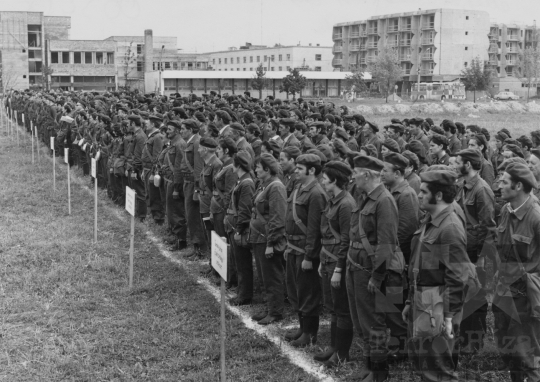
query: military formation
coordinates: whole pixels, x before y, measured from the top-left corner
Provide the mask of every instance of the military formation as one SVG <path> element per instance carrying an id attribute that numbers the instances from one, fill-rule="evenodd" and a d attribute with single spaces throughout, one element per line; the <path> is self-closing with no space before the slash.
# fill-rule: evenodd
<path id="1" fill-rule="evenodd" d="M 136 218 L 167 227 L 167 243 L 188 260 L 209 263 L 204 275 L 216 277 L 210 265 L 209 247 L 211 230 L 230 243 L 227 287 L 236 294 L 230 305 L 251 305 L 258 282 L 262 288 L 265 304 L 251 318 L 264 326 L 283 320 L 285 305 L 289 303 L 297 316 L 297 327 L 283 336 L 295 348 L 316 344 L 322 308 L 330 314 L 330 344 L 313 358 L 330 368 L 349 361 L 349 350 L 355 335 L 363 341 L 363 355 L 357 371 L 358 381 L 385 381 L 391 365 L 408 359 L 425 381 L 457 381 L 456 368 L 461 357 L 471 357 L 482 349 L 488 328 L 486 317 L 489 309 L 493 310 L 495 339 L 502 359 L 497 368 L 509 371 L 513 381 L 539 381 L 540 331 L 540 130 L 515 138 L 506 128 L 494 133 L 480 127 L 445 119 L 436 124 L 431 118 L 392 119 L 384 128 L 345 107 L 318 100 L 257 99 L 248 94 L 158 95 L 124 91 L 101 94 L 86 92 L 41 93 L 14 91 L 5 98 L 5 106 L 24 115 L 28 132 L 33 124 L 43 143 L 55 136 L 56 154 L 69 147 L 69 163 L 88 175 L 92 157 L 97 160 L 97 181 L 113 201 L 124 206 L 126 185 L 137 191 Z"/>

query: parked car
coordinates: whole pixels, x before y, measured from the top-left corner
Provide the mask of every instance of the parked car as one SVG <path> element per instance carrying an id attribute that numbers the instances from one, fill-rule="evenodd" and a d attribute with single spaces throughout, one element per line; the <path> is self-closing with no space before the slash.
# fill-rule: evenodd
<path id="1" fill-rule="evenodd" d="M 500 92 L 493 97 L 497 100 L 518 100 L 519 98 L 520 97 L 511 92 L 505 91 L 501 92 Z"/>

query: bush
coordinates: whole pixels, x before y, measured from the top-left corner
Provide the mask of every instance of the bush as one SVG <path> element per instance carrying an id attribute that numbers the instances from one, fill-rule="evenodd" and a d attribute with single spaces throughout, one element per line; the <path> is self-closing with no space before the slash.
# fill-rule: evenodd
<path id="1" fill-rule="evenodd" d="M 357 106 L 356 107 L 356 112 L 357 110 L 359 114 L 366 115 L 373 115 L 374 113 L 372 108 L 368 106 L 364 105 L 359 105 Z"/>
<path id="2" fill-rule="evenodd" d="M 411 112 L 411 108 L 407 105 L 401 104 L 395 104 L 394 107 L 397 113 L 406 114 L 407 114 Z"/>
<path id="3" fill-rule="evenodd" d="M 378 114 L 390 114 L 395 113 L 395 111 L 393 107 L 390 105 L 384 104 L 375 107 L 375 112 Z"/>
<path id="4" fill-rule="evenodd" d="M 529 113 L 533 113 L 537 114 L 540 113 L 540 105 L 536 104 L 534 101 L 526 104 L 526 109 Z"/>

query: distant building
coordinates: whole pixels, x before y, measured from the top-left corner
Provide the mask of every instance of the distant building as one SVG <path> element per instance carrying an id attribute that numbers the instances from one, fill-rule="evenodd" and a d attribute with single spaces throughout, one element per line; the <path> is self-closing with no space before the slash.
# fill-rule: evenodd
<path id="1" fill-rule="evenodd" d="M 258 66 L 262 64 L 265 70 L 270 71 L 286 71 L 292 68 L 298 68 L 304 71 L 332 71 L 332 48 L 327 46 L 313 45 L 311 44 L 307 45 L 287 46 L 277 45 L 273 47 L 269 47 L 258 45 L 253 45 L 247 43 L 239 49 L 233 48 L 225 51 L 209 52 L 205 54 L 209 57 L 211 70 L 222 71 L 255 71 Z"/>

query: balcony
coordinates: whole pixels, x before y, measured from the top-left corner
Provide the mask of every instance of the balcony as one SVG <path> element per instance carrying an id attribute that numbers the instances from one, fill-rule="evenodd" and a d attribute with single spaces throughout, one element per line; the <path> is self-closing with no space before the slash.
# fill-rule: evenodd
<path id="1" fill-rule="evenodd" d="M 365 44 L 361 44 L 360 47 L 360 49 L 361 51 L 366 50 L 366 45 Z"/>
<path id="2" fill-rule="evenodd" d="M 387 30 L 387 32 L 391 33 L 398 32 L 399 30 L 398 25 L 394 25 L 396 24 L 392 25 L 388 25 Z"/>
<path id="3" fill-rule="evenodd" d="M 497 45 L 491 45 L 488 50 L 489 53 L 497 53 L 499 48 L 498 47 Z"/>
<path id="4" fill-rule="evenodd" d="M 366 59 L 364 58 L 360 58 L 359 61 L 360 64 L 365 65 L 366 63 Z"/>
<path id="5" fill-rule="evenodd" d="M 506 60 L 506 65 L 509 66 L 517 65 L 517 61 L 515 60 Z"/>
<path id="6" fill-rule="evenodd" d="M 333 47 L 333 52 L 342 52 L 343 48 L 341 45 L 338 45 Z"/>
<path id="7" fill-rule="evenodd" d="M 358 51 L 360 50 L 360 46 L 358 45 L 352 45 L 349 47 L 349 51 Z"/>
<path id="8" fill-rule="evenodd" d="M 400 46 L 407 47 L 405 46 L 410 46 L 411 44 L 411 40 L 409 39 L 402 39 L 400 42 Z"/>
<path id="9" fill-rule="evenodd" d="M 376 42 L 368 42 L 367 44 L 367 48 L 370 49 L 377 49 L 378 45 L 378 43 Z"/>
<path id="10" fill-rule="evenodd" d="M 412 29 L 412 25 L 410 24 L 405 24 L 400 27 L 400 31 L 404 32 L 411 31 Z"/>
<path id="11" fill-rule="evenodd" d="M 376 28 L 368 28 L 368 34 L 378 34 L 378 29 Z"/>
<path id="12" fill-rule="evenodd" d="M 509 53 L 517 53 L 519 52 L 519 48 L 516 46 L 509 46 L 511 47 L 506 47 L 506 51 Z"/>
<path id="13" fill-rule="evenodd" d="M 422 30 L 425 30 L 434 29 L 434 23 L 432 22 L 428 23 L 426 23 L 422 24 Z"/>
<path id="14" fill-rule="evenodd" d="M 410 75 L 411 71 L 411 69 L 409 68 L 402 68 L 404 73 L 404 74 L 409 75 Z"/>
<path id="15" fill-rule="evenodd" d="M 376 58 L 376 56 L 367 56 L 365 60 L 366 60 L 366 63 L 371 63 L 375 62 Z"/>
<path id="16" fill-rule="evenodd" d="M 498 66 L 498 60 L 490 60 L 489 59 L 488 64 L 494 66 Z"/>
<path id="17" fill-rule="evenodd" d="M 507 36 L 507 40 L 518 41 L 519 41 L 519 36 L 516 34 L 508 34 Z"/>
<path id="18" fill-rule="evenodd" d="M 434 73 L 434 69 L 432 68 L 423 68 L 422 70 L 421 68 L 420 74 L 425 75 L 432 75 Z"/>
<path id="19" fill-rule="evenodd" d="M 399 60 L 402 61 L 411 61 L 411 55 L 409 54 L 407 55 L 403 55 L 399 56 Z"/>
<path id="20" fill-rule="evenodd" d="M 489 34 L 488 37 L 489 35 L 489 40 L 492 41 L 498 41 L 499 39 L 499 38 L 498 34 Z"/>
<path id="21" fill-rule="evenodd" d="M 353 31 L 351 32 L 349 37 L 352 38 L 358 38 L 359 36 L 359 32 L 357 31 Z"/>
<path id="22" fill-rule="evenodd" d="M 342 64 L 342 59 L 333 59 L 332 61 L 332 65 L 335 66 L 341 66 Z"/>
<path id="23" fill-rule="evenodd" d="M 366 30 L 362 30 L 361 32 L 360 30 L 360 37 L 367 37 L 367 32 Z"/>
<path id="24" fill-rule="evenodd" d="M 423 54 L 422 56 L 422 60 L 428 61 L 432 61 L 434 57 L 434 55 L 432 54 Z"/>
<path id="25" fill-rule="evenodd" d="M 398 47 L 399 45 L 399 40 L 390 40 L 388 41 L 387 42 L 387 46 L 392 47 Z"/>
<path id="26" fill-rule="evenodd" d="M 333 40 L 338 40 L 342 39 L 342 35 L 341 33 L 339 34 L 334 34 L 333 36 Z"/>
<path id="27" fill-rule="evenodd" d="M 426 38 L 422 39 L 422 45 L 433 45 L 435 40 L 434 38 Z"/>

